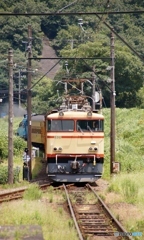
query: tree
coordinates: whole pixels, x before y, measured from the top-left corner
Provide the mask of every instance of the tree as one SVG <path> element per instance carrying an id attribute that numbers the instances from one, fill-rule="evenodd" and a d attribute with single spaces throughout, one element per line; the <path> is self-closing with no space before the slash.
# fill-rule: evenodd
<path id="1" fill-rule="evenodd" d="M 21 63 L 26 64 L 25 51 L 27 47 L 22 41 L 27 41 L 28 35 L 28 24 L 32 24 L 33 42 L 32 40 L 33 56 L 36 57 L 41 54 L 43 33 L 47 35 L 52 40 L 52 46 L 56 49 L 59 56 L 86 57 L 110 57 L 109 30 L 103 23 L 106 21 L 137 51 L 143 56 L 144 52 L 143 26 L 144 18 L 142 14 L 105 15 L 101 15 L 100 21 L 95 15 L 85 15 L 81 16 L 77 15 L 69 16 L 30 16 L 20 16 L 16 15 L 12 17 L 5 16 L 5 17 L 0 16 L 0 25 L 1 43 L 0 47 L 1 59 L 2 61 L 7 59 L 7 53 L 9 46 L 14 49 L 15 62 Z M 108 2 L 107 0 L 93 0 L 89 1 L 83 0 L 69 3 L 69 0 L 61 0 L 57 1 L 49 0 L 26 0 L 17 2 L 17 0 L 1 0 L 0 5 L 1 12 L 5 11 L 14 13 L 29 12 L 37 13 L 42 12 L 48 12 L 67 11 L 71 12 L 110 11 L 125 11 L 130 9 L 143 10 L 144 5 L 142 1 L 138 0 L 116 0 Z M 137 92 L 142 87 L 143 75 L 143 68 L 141 63 L 128 49 L 124 47 L 122 42 L 116 40 L 116 89 L 117 93 L 116 100 L 118 106 L 125 106 L 127 107 L 134 106 L 138 100 Z M 107 105 L 109 105 L 109 86 L 107 87 L 107 80 L 108 74 L 105 70 L 106 66 L 111 63 L 108 61 L 96 60 L 92 62 L 90 61 L 78 61 L 74 60 L 68 62 L 70 71 L 72 76 L 76 76 L 90 77 L 92 73 L 92 68 L 95 64 L 98 75 L 97 85 L 103 89 Z M 1 66 L 0 75 L 0 85 L 7 89 L 8 85 L 7 76 L 7 65 Z M 81 17 L 83 18 L 83 25 L 84 31 L 79 27 L 78 22 Z M 58 77 L 62 77 L 63 70 L 61 71 Z M 63 65 L 65 69 L 65 65 L 63 61 Z M 36 94 L 39 94 L 38 89 Z M 33 60 L 33 65 L 35 64 Z M 26 83 L 25 78 L 24 83 Z M 53 101 L 51 103 L 53 106 Z"/>
<path id="2" fill-rule="evenodd" d="M 133 55 L 127 47 L 123 46 L 118 42 L 115 47 L 116 58 L 115 65 L 115 75 L 116 83 L 115 81 L 117 95 L 116 98 L 116 102 L 118 107 L 132 107 L 136 106 L 137 102 L 137 91 L 142 87 L 143 83 L 143 74 L 144 68 L 142 63 L 137 57 Z M 105 46 L 106 39 L 98 41 L 98 37 L 96 42 L 90 42 L 83 44 L 79 45 L 76 49 L 70 49 L 66 47 L 61 51 L 62 56 L 67 57 L 65 56 L 75 57 L 73 56 L 84 57 L 110 57 L 110 48 L 107 46 Z M 110 63 L 99 60 L 92 61 L 94 62 L 87 61 L 87 64 L 79 61 L 78 64 L 75 64 L 75 69 L 77 73 L 82 74 L 87 73 L 85 72 L 90 72 L 90 67 L 92 70 L 92 66 L 95 65 L 98 72 L 101 72 L 100 76 L 99 83 L 103 85 L 103 91 L 105 94 L 105 100 L 108 106 L 109 104 L 109 88 L 106 87 L 107 83 L 106 81 L 108 77 L 107 78 L 106 68 Z M 76 63 L 76 61 L 72 62 L 74 63 L 70 63 L 70 67 L 72 70 L 72 64 Z"/>
<path id="3" fill-rule="evenodd" d="M 56 106 L 57 94 L 57 93 L 54 88 L 54 82 L 46 77 L 45 77 L 32 89 L 33 93 L 33 97 L 32 102 L 33 102 L 32 107 L 33 105 L 33 112 L 38 113 L 42 113 L 46 114 L 49 110 L 55 106 Z"/>

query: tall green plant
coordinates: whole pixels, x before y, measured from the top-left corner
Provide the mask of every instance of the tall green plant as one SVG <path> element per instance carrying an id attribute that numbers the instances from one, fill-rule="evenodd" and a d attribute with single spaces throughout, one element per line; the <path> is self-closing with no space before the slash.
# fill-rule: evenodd
<path id="1" fill-rule="evenodd" d="M 30 185 L 28 189 L 25 191 L 24 195 L 24 199 L 31 200 L 33 200 L 40 199 L 42 195 L 42 191 L 40 190 L 38 185 L 37 184 L 34 184 Z"/>
<path id="2" fill-rule="evenodd" d="M 124 179 L 121 185 L 122 189 L 122 191 L 125 201 L 129 203 L 135 203 L 137 199 L 138 191 L 138 187 L 136 183 L 136 182 L 133 181 L 127 178 L 128 179 Z"/>

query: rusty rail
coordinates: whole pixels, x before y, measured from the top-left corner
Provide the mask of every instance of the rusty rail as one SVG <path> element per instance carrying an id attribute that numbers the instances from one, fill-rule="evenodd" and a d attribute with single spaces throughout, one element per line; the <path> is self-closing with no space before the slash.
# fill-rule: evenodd
<path id="1" fill-rule="evenodd" d="M 72 216 L 74 221 L 75 226 L 77 230 L 78 235 L 80 240 L 84 240 L 84 239 L 81 232 L 78 224 L 75 216 L 71 202 L 69 196 L 68 192 L 64 183 L 63 186 L 64 187 L 67 198 L 67 199 L 71 213 Z"/>
<path id="2" fill-rule="evenodd" d="M 6 202 L 19 199 L 23 197 L 24 192 L 29 188 L 27 187 L 23 187 L 21 188 L 13 189 L 6 191 L 4 191 L 0 192 L 0 203 Z M 46 191 L 49 186 L 51 186 L 51 182 L 49 182 L 47 183 L 41 184 L 40 182 L 39 187 L 44 193 Z M 54 190 L 61 189 L 63 189 L 63 185 L 59 185 L 61 186 L 54 187 Z M 68 184 L 67 187 L 73 186 L 75 184 Z M 37 182 L 32 182 L 35 183 Z"/>
<path id="3" fill-rule="evenodd" d="M 16 200 L 22 198 L 24 193 L 28 188 L 29 187 L 24 187 L 20 189 L 16 189 L 5 192 L 1 192 L 0 195 L 0 203 L 2 203 L 8 201 Z M 43 184 L 38 187 L 44 192 L 50 185 L 50 183 L 46 183 L 48 184 Z"/>
<path id="4" fill-rule="evenodd" d="M 91 190 L 97 198 L 98 200 L 101 204 L 108 215 L 112 220 L 115 224 L 117 228 L 117 231 L 125 233 L 127 232 L 121 224 L 114 216 L 110 211 L 103 201 L 94 190 L 88 183 L 87 186 L 87 187 L 91 189 Z M 132 239 L 130 236 L 127 236 L 127 239 L 133 240 Z"/>

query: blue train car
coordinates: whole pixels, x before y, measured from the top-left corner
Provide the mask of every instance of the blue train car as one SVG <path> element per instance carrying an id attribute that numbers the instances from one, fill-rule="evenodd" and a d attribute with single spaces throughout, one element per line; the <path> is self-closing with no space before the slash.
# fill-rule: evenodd
<path id="1" fill-rule="evenodd" d="M 27 140 L 28 128 L 28 124 L 27 115 L 24 115 L 24 117 L 22 121 L 21 121 L 17 130 L 16 135 L 19 136 L 24 139 Z"/>

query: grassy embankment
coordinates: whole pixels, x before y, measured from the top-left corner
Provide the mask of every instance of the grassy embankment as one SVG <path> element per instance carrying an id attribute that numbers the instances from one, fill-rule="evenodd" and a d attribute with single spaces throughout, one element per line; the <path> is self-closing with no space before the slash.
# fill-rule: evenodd
<path id="1" fill-rule="evenodd" d="M 105 121 L 105 168 L 103 176 L 104 180 L 108 181 L 108 186 L 106 190 L 102 190 L 100 194 L 109 206 L 113 208 L 113 212 L 118 219 L 121 220 L 127 230 L 128 231 L 132 232 L 136 231 L 143 232 L 143 237 L 134 239 L 144 239 L 144 199 L 143 195 L 144 187 L 144 111 L 136 109 L 116 109 L 116 161 L 121 162 L 121 173 L 117 174 L 110 178 L 109 171 L 109 161 L 110 123 L 110 114 L 108 109 L 104 109 Z M 38 224 L 42 226 L 45 239 L 57 239 L 57 237 L 62 240 L 67 239 L 77 239 L 73 224 L 63 209 L 61 203 L 63 203 L 65 199 L 63 195 L 59 196 L 54 192 L 52 191 L 38 196 L 39 200 L 35 200 L 30 198 L 29 202 L 27 199 L 16 202 L 3 204 L 3 206 L 0 210 L 0 215 L 3 216 L 0 221 L 0 225 L 11 224 Z M 14 162 L 17 164 L 21 163 L 21 157 L 17 157 Z"/>
<path id="2" fill-rule="evenodd" d="M 121 172 L 118 174 L 114 174 L 110 179 L 109 172 L 109 138 L 110 134 L 109 127 L 109 116 L 107 110 L 103 112 L 105 112 L 106 121 L 105 124 L 105 167 L 103 178 L 109 180 L 109 185 L 105 192 L 101 193 L 104 197 L 107 204 L 112 208 L 115 215 L 124 224 L 126 229 L 131 232 L 143 232 L 143 237 L 134 239 L 144 239 L 144 197 L 143 192 L 144 194 L 144 110 L 134 109 L 116 109 L 116 157 L 115 161 L 121 162 Z"/>

